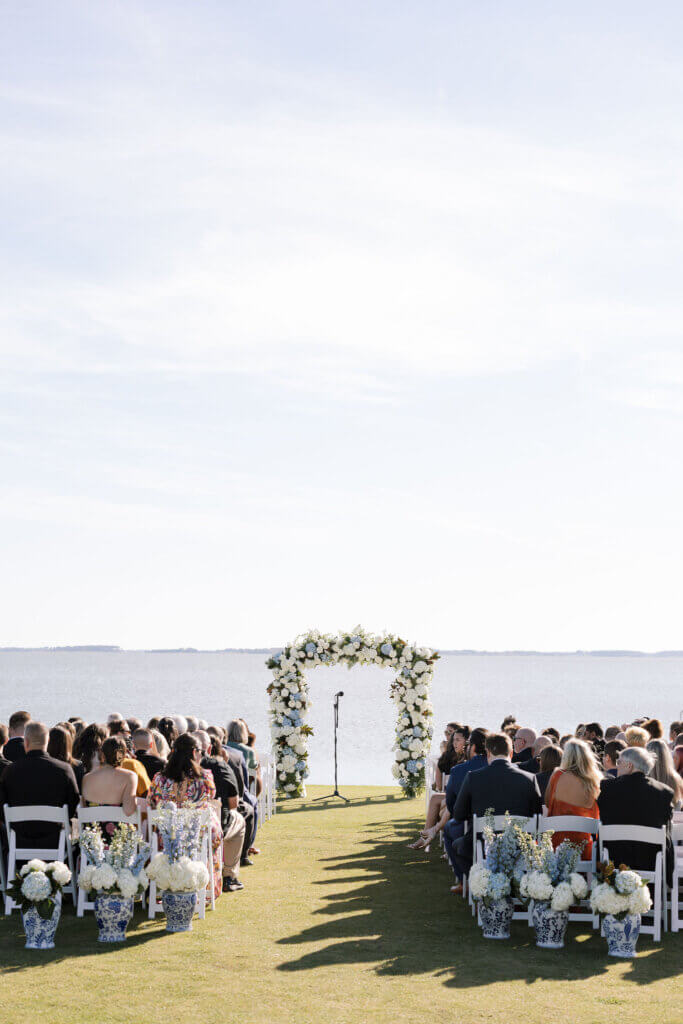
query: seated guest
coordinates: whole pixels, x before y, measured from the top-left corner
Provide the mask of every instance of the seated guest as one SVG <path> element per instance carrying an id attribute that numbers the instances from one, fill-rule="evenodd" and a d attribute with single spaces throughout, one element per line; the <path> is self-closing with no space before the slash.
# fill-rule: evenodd
<path id="1" fill-rule="evenodd" d="M 25 726 L 24 741 L 25 757 L 16 759 L 6 767 L 0 780 L 0 805 L 7 803 L 11 807 L 42 805 L 57 807 L 67 804 L 69 819 L 75 813 L 79 798 L 78 788 L 72 767 L 47 755 L 48 729 L 43 723 L 29 721 Z M 58 846 L 59 826 L 42 822 L 28 822 L 15 825 L 19 847 L 52 848 Z"/>
<path id="2" fill-rule="evenodd" d="M 187 724 L 187 731 L 193 733 L 198 732 L 198 719 L 193 716 L 185 716 Z"/>
<path id="3" fill-rule="evenodd" d="M 605 745 L 603 756 L 603 767 L 607 776 L 617 777 L 617 763 L 618 757 L 622 750 L 626 749 L 626 743 L 622 740 L 614 739 L 608 741 Z"/>
<path id="4" fill-rule="evenodd" d="M 674 799 L 673 804 L 674 810 L 680 810 L 683 800 L 683 780 L 675 768 L 672 754 L 664 739 L 652 739 L 647 745 L 647 750 L 655 757 L 655 763 L 650 773 L 650 777 L 669 786 L 674 791 Z"/>
<path id="5" fill-rule="evenodd" d="M 632 726 L 627 728 L 623 737 L 626 743 L 628 748 L 639 747 L 645 748 L 651 737 L 649 733 L 645 729 L 638 726 Z"/>
<path id="6" fill-rule="evenodd" d="M 135 717 L 130 717 L 126 720 L 129 728 L 131 737 L 137 730 L 142 728 L 142 723 L 140 719 Z"/>
<path id="7" fill-rule="evenodd" d="M 254 733 L 250 731 L 245 719 L 240 719 L 244 728 L 246 737 L 245 743 L 249 749 L 253 752 L 255 759 L 255 768 L 256 776 L 255 780 L 257 797 L 262 793 L 262 780 L 260 760 L 255 744 L 256 737 Z"/>
<path id="8" fill-rule="evenodd" d="M 543 801 L 546 789 L 555 768 L 559 767 L 561 763 L 563 753 L 563 749 L 558 745 L 551 745 L 543 748 L 539 755 L 539 771 L 536 776 L 539 790 Z"/>
<path id="9" fill-rule="evenodd" d="M 73 743 L 71 734 L 64 726 L 57 725 L 50 730 L 49 735 L 47 751 L 50 756 L 71 766 L 74 772 L 79 790 L 80 790 L 85 771 L 81 762 L 73 757 L 72 748 Z"/>
<path id="10" fill-rule="evenodd" d="M 108 735 L 107 727 L 95 723 L 91 723 L 83 728 L 76 738 L 73 745 L 73 756 L 82 763 L 85 773 L 95 770 L 100 766 L 101 761 L 100 754 L 102 746 Z"/>
<path id="11" fill-rule="evenodd" d="M 683 733 L 683 722 L 676 720 L 670 724 L 669 737 L 670 747 L 673 749 L 676 745 L 676 740 L 679 734 Z"/>
<path id="12" fill-rule="evenodd" d="M 132 738 L 129 743 L 126 743 L 126 755 L 122 763 L 122 767 L 134 773 L 137 777 L 136 792 L 137 797 L 145 798 L 150 788 L 151 782 L 148 774 L 142 762 L 135 757 L 131 756 L 130 749 L 132 745 Z M 123 736 L 117 737 L 123 739 Z"/>
<path id="13" fill-rule="evenodd" d="M 683 742 L 675 747 L 672 754 L 674 769 L 678 774 L 683 776 Z"/>
<path id="14" fill-rule="evenodd" d="M 228 723 L 228 735 L 227 746 L 240 751 L 244 756 L 249 771 L 255 771 L 257 763 L 254 751 L 247 744 L 248 736 L 248 732 L 242 720 L 236 719 Z"/>
<path id="15" fill-rule="evenodd" d="M 517 730 L 514 739 L 514 753 L 512 759 L 512 763 L 518 763 L 527 760 L 533 756 L 533 746 L 536 740 L 537 735 L 535 730 L 527 727 L 522 727 Z"/>
<path id="16" fill-rule="evenodd" d="M 534 742 L 532 750 L 532 756 L 527 760 L 517 762 L 520 769 L 531 774 L 537 774 L 540 769 L 540 754 L 543 749 L 552 745 L 552 741 L 550 737 L 546 735 L 540 735 Z"/>
<path id="17" fill-rule="evenodd" d="M 490 809 L 498 816 L 508 811 L 514 816 L 531 817 L 541 809 L 541 799 L 535 777 L 520 770 L 518 766 L 511 763 L 512 743 L 506 733 L 487 735 L 485 743 L 488 767 L 468 773 L 461 786 L 453 810 L 453 817 L 456 821 L 469 822 L 473 816 L 484 817 Z M 467 873 L 472 862 L 472 841 L 470 835 L 466 834 L 456 840 L 453 846 L 453 857 L 457 872 L 461 877 Z"/>
<path id="18" fill-rule="evenodd" d="M 148 727 L 153 738 L 157 754 L 165 763 L 170 755 L 170 748 L 165 738 L 157 728 L 152 727 Z"/>
<path id="19" fill-rule="evenodd" d="M 156 809 L 160 804 L 171 801 L 179 807 L 192 806 L 209 809 L 211 821 L 211 842 L 214 872 L 214 896 L 218 897 L 222 890 L 222 879 L 220 867 L 220 853 L 223 837 L 220 821 L 212 805 L 212 801 L 216 800 L 216 788 L 211 772 L 201 767 L 202 752 L 194 734 L 185 732 L 177 738 L 163 772 L 157 773 L 152 783 L 148 796 L 149 809 Z"/>
<path id="20" fill-rule="evenodd" d="M 126 719 L 119 721 L 115 720 L 109 723 L 109 736 L 120 736 L 124 741 L 128 750 L 128 754 L 132 757 L 133 752 L 132 747 L 131 730 Z"/>
<path id="21" fill-rule="evenodd" d="M 598 722 L 590 722 L 585 727 L 584 739 L 592 745 L 593 749 L 598 757 L 601 757 L 604 746 L 604 739 L 602 727 Z"/>
<path id="22" fill-rule="evenodd" d="M 467 749 L 468 760 L 454 767 L 448 780 L 445 800 L 446 804 L 445 812 L 441 823 L 444 835 L 444 845 L 448 859 L 455 875 L 455 883 L 451 888 L 452 893 L 461 895 L 463 876 L 455 856 L 454 843 L 464 835 L 465 826 L 463 822 L 454 820 L 451 816 L 463 781 L 469 773 L 485 768 L 488 764 L 486 756 L 486 745 L 487 729 L 475 728 L 470 735 Z"/>
<path id="23" fill-rule="evenodd" d="M 552 742 L 559 744 L 560 736 L 559 730 L 553 727 L 549 727 L 543 730 L 543 735 L 549 736 Z"/>
<path id="24" fill-rule="evenodd" d="M 600 792 L 602 777 L 596 757 L 590 744 L 584 740 L 570 740 L 565 746 L 560 767 L 553 774 L 547 787 L 545 799 L 549 817 L 556 816 L 575 816 L 599 820 L 597 798 Z M 569 831 L 556 831 L 552 837 L 552 846 L 556 849 L 565 838 L 578 845 L 584 842 L 582 859 L 590 859 L 592 852 L 592 836 L 588 833 Z"/>
<path id="25" fill-rule="evenodd" d="M 469 727 L 456 723 L 450 723 L 446 730 L 449 735 L 448 746 L 437 762 L 447 771 L 440 773 L 443 785 L 444 774 L 447 779 L 455 766 L 462 763 L 466 763 L 466 753 L 469 734 Z M 428 849 L 431 839 L 427 837 L 439 821 L 444 804 L 444 795 L 441 791 L 432 795 L 427 811 L 425 826 L 416 841 L 407 845 L 412 849 Z"/>
<path id="26" fill-rule="evenodd" d="M 629 747 L 620 752 L 617 763 L 618 775 L 616 779 L 603 780 L 598 801 L 601 822 L 605 825 L 638 825 L 652 827 L 670 826 L 673 808 L 673 790 L 668 786 L 649 777 L 649 773 L 654 765 L 654 757 L 649 751 L 636 747 Z M 632 841 L 620 841 L 608 843 L 610 859 L 616 864 L 624 863 L 634 870 L 654 871 L 656 852 L 655 847 Z M 667 843 L 667 859 L 670 879 L 673 862 L 673 847 L 669 836 Z"/>
<path id="27" fill-rule="evenodd" d="M 31 718 L 30 714 L 25 711 L 19 711 L 12 714 L 9 719 L 8 739 L 4 746 L 2 753 L 6 760 L 14 762 L 23 758 L 26 754 L 24 742 L 25 729 Z"/>
<path id="28" fill-rule="evenodd" d="M 106 806 L 121 807 L 126 815 L 134 814 L 137 807 L 136 795 L 137 777 L 134 772 L 122 766 L 127 757 L 127 748 L 122 736 L 115 735 L 106 739 L 100 749 L 100 765 L 85 775 L 82 784 L 82 804 L 89 807 Z M 106 838 L 112 835 L 117 824 L 113 822 L 103 822 L 100 826 Z"/>
<path id="29" fill-rule="evenodd" d="M 210 770 L 214 780 L 217 798 L 221 803 L 221 826 L 223 834 L 223 892 L 233 892 L 242 889 L 244 884 L 237 878 L 239 865 L 249 863 L 245 846 L 246 838 L 246 822 L 238 810 L 239 791 L 235 774 L 227 761 L 223 758 L 212 756 L 210 752 L 211 739 L 207 732 L 199 730 L 190 733 L 195 736 L 202 752 L 201 768 Z"/>
<path id="30" fill-rule="evenodd" d="M 663 726 L 660 720 L 653 718 L 642 723 L 642 726 L 649 735 L 650 739 L 662 739 L 664 734 Z"/>
<path id="31" fill-rule="evenodd" d="M 162 734 L 168 745 L 170 750 L 172 749 L 179 734 L 177 730 L 174 722 L 171 717 L 165 716 L 160 719 L 158 725 L 159 732 Z"/>
<path id="32" fill-rule="evenodd" d="M 68 720 L 72 725 L 74 729 L 75 733 L 75 737 L 77 737 L 85 726 L 85 721 L 81 718 L 77 716 L 71 716 Z"/>
<path id="33" fill-rule="evenodd" d="M 176 729 L 178 736 L 182 735 L 188 731 L 187 722 L 186 717 L 179 715 L 172 715 L 171 717 Z"/>
<path id="34" fill-rule="evenodd" d="M 135 753 L 135 757 L 144 767 L 150 780 L 153 779 L 156 773 L 163 770 L 165 766 L 166 760 L 158 756 L 155 740 L 152 731 L 149 729 L 138 728 L 133 735 L 133 744 Z"/>

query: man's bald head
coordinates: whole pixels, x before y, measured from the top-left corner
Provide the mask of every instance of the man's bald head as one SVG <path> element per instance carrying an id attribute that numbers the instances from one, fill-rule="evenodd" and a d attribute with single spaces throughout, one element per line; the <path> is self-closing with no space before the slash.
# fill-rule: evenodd
<path id="1" fill-rule="evenodd" d="M 196 730 L 193 734 L 196 740 L 199 742 L 202 753 L 206 754 L 210 750 L 211 742 L 211 738 L 207 732 L 203 730 Z"/>
<path id="2" fill-rule="evenodd" d="M 527 727 L 520 727 L 515 734 L 514 745 L 514 751 L 518 754 L 528 749 L 531 756 L 534 744 L 537 738 L 537 734 L 534 729 Z"/>
<path id="3" fill-rule="evenodd" d="M 540 735 L 535 741 L 533 745 L 533 750 L 534 756 L 538 756 L 541 750 L 549 746 L 553 745 L 552 741 L 552 737 L 545 735 Z"/>

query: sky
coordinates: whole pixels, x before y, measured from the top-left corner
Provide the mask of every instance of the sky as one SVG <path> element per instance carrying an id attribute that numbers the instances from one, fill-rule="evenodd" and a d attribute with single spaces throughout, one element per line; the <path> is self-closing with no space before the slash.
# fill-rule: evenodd
<path id="1" fill-rule="evenodd" d="M 384 2 L 88 2 L 3 2 L 0 41 L 0 644 L 85 644 L 216 648 L 283 644 L 307 628 L 391 630 L 421 644 L 457 649 L 682 649 L 683 377 L 681 247 L 683 240 L 683 13 L 678 3 Z"/>

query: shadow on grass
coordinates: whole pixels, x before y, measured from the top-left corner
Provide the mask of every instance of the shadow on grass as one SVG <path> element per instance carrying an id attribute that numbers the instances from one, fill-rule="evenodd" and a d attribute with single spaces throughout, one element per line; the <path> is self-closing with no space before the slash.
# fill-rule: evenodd
<path id="1" fill-rule="evenodd" d="M 349 798 L 349 802 L 345 803 L 332 795 L 277 804 L 277 815 L 326 810 L 332 809 L 357 808 L 362 806 L 388 804 L 402 802 L 405 798 L 400 794 L 384 794 L 386 795 L 354 798 Z"/>
<path id="2" fill-rule="evenodd" d="M 392 822 L 373 822 L 365 827 L 364 852 L 325 858 L 318 862 L 330 877 L 313 881 L 324 904 L 314 912 L 321 922 L 279 942 L 292 948 L 297 957 L 278 966 L 280 971 L 295 972 L 339 964 L 374 965 L 379 976 L 434 975 L 446 986 L 467 989 L 498 983 L 599 979 L 614 962 L 607 959 L 605 940 L 582 925 L 569 924 L 564 951 L 537 950 L 534 932 L 525 922 L 513 922 L 511 940 L 502 943 L 485 940 L 465 901 L 448 893 L 453 875 L 435 850 L 428 856 L 408 850 L 405 844 L 416 833 L 416 819 L 405 819 Z M 641 985 L 678 976 L 683 938 L 668 934 L 661 945 L 655 946 L 648 937 L 641 937 L 638 958 L 630 963 L 623 979 Z"/>

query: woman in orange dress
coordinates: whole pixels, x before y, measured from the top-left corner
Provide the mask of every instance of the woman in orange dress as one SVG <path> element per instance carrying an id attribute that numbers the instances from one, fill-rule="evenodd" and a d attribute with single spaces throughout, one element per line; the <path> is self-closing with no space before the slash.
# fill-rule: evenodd
<path id="1" fill-rule="evenodd" d="M 600 819 L 597 801 L 602 776 L 596 759 L 591 748 L 584 740 L 572 739 L 566 743 L 560 767 L 555 770 L 547 786 L 544 802 L 548 810 L 548 816 L 575 816 L 594 819 Z M 592 834 L 572 831 L 566 832 L 556 831 L 552 838 L 552 844 L 555 849 L 566 839 L 578 845 L 584 843 L 581 859 L 586 860 L 590 859 L 592 852 Z"/>

